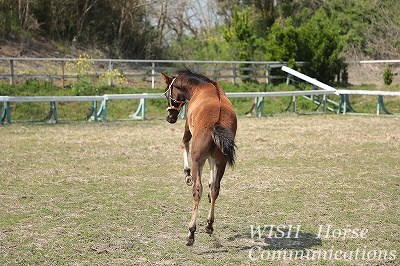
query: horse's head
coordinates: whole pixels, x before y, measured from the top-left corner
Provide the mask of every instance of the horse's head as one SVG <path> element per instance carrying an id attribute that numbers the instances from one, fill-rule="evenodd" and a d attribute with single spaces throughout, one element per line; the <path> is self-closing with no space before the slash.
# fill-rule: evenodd
<path id="1" fill-rule="evenodd" d="M 184 93 L 179 89 L 175 86 L 175 84 L 177 77 L 170 77 L 162 72 L 163 78 L 164 80 L 167 85 L 164 94 L 166 97 L 168 101 L 168 106 L 167 111 L 168 113 L 166 119 L 169 123 L 175 123 L 177 120 L 180 111 L 186 102 L 186 99 Z"/>

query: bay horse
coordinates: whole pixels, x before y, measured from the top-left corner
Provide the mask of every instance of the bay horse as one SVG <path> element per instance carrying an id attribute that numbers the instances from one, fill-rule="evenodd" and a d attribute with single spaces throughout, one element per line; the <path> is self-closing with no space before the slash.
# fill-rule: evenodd
<path id="1" fill-rule="evenodd" d="M 169 76 L 162 72 L 163 79 L 167 85 L 164 94 L 168 101 L 167 115 L 166 120 L 172 124 L 176 122 L 179 114 L 183 106 L 188 102 L 185 128 L 181 144 L 180 146 L 183 152 L 184 170 L 187 185 L 192 185 L 193 199 L 193 204 L 191 220 L 189 224 L 189 233 L 187 239 L 187 245 L 190 246 L 194 243 L 199 204 L 203 189 L 201 180 L 202 170 L 206 160 L 208 160 L 210 167 L 210 178 L 208 184 L 209 189 L 208 198 L 211 205 L 207 220 L 206 231 L 210 236 L 213 232 L 214 214 L 215 203 L 219 193 L 221 180 L 224 174 L 225 170 L 227 164 L 233 167 L 235 160 L 235 138 L 237 127 L 237 118 L 233 106 L 218 83 L 201 74 L 194 73 L 187 69 L 178 71 L 176 76 Z M 189 144 L 191 140 L 192 177 L 189 163 Z"/>

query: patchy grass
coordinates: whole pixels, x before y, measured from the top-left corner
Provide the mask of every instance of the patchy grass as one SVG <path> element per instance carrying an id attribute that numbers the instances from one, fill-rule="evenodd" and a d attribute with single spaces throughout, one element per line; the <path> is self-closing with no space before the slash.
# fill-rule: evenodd
<path id="1" fill-rule="evenodd" d="M 400 241 L 399 199 L 400 189 L 400 120 L 393 117 L 331 116 L 279 116 L 259 119 L 239 118 L 237 165 L 234 170 L 228 169 L 222 183 L 221 195 L 217 202 L 215 232 L 211 238 L 203 231 L 209 206 L 205 196 L 201 203 L 201 213 L 196 241 L 193 247 L 184 246 L 191 209 L 191 193 L 184 181 L 179 143 L 183 132 L 183 120 L 172 126 L 161 120 L 139 122 L 81 123 L 50 125 L 13 124 L 0 127 L 2 139 L 0 146 L 3 161 L 0 171 L 0 265 L 242 265 L 265 264 L 267 255 L 274 251 L 324 250 L 330 252 L 359 250 L 358 260 L 319 260 L 273 261 L 272 264 L 335 265 L 394 265 L 399 263 Z M 319 225 L 332 225 L 333 229 L 369 229 L 366 238 L 317 238 Z M 267 236 L 269 230 L 279 235 L 279 231 L 269 225 L 287 226 L 282 230 L 288 236 L 288 225 L 300 226 L 298 237 L 283 238 Z M 396 261 L 364 260 L 360 257 L 374 251 L 388 251 L 387 260 L 393 258 L 389 252 L 395 252 Z M 260 239 L 256 233 L 252 237 L 251 224 L 254 228 L 267 226 Z M 204 181 L 209 177 L 206 171 Z"/>

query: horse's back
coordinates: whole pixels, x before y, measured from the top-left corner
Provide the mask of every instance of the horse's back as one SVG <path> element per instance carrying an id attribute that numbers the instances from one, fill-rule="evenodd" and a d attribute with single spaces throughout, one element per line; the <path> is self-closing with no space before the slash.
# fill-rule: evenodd
<path id="1" fill-rule="evenodd" d="M 228 129 L 235 135 L 237 127 L 237 119 L 236 114 L 233 107 L 231 103 L 218 83 L 213 86 L 215 86 L 216 91 L 209 90 L 201 92 L 191 103 L 189 107 L 188 114 L 189 124 L 195 125 L 199 128 L 211 130 L 214 125 L 219 125 Z"/>
<path id="2" fill-rule="evenodd" d="M 234 135 L 236 134 L 237 126 L 237 117 L 234 109 L 232 104 L 226 95 L 222 88 L 218 82 L 216 82 L 215 86 L 220 92 L 220 115 L 219 122 L 222 126 L 231 130 Z"/>
<path id="3" fill-rule="evenodd" d="M 229 129 L 234 135 L 236 134 L 237 124 L 237 119 L 236 114 L 233 107 L 231 103 L 228 98 L 224 95 L 225 96 L 221 96 L 221 99 L 219 109 L 219 117 L 217 123 L 220 126 Z"/>

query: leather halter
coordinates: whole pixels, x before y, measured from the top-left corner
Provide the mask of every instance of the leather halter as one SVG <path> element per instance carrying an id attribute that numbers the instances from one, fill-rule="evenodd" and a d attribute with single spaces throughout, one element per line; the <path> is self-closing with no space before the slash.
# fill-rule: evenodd
<path id="1" fill-rule="evenodd" d="M 176 110 L 179 112 L 185 104 L 186 102 L 186 100 L 182 101 L 175 99 L 172 96 L 173 84 L 175 81 L 177 77 L 175 77 L 169 85 L 168 89 L 166 90 L 164 94 L 165 96 L 168 100 L 168 106 L 167 110 Z M 180 106 L 176 107 L 171 103 L 180 104 L 178 105 Z M 167 95 L 168 93 L 169 91 L 169 95 Z"/>

